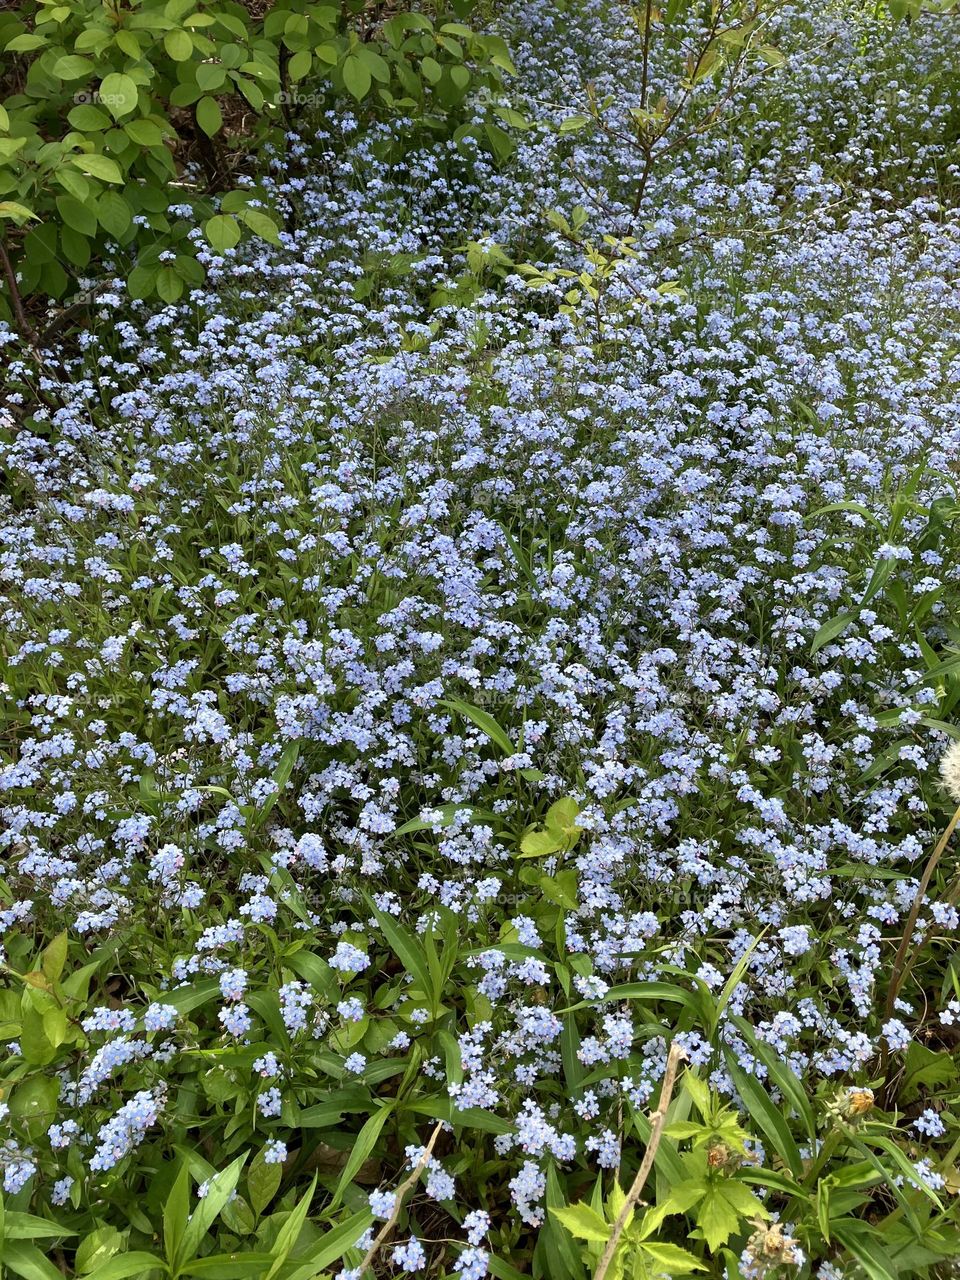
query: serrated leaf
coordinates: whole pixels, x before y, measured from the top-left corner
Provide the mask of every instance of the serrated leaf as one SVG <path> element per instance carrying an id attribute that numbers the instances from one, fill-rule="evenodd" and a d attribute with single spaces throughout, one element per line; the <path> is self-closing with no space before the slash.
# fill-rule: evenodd
<path id="1" fill-rule="evenodd" d="M 550 1212 L 564 1227 L 574 1237 L 585 1241 L 606 1244 L 611 1234 L 612 1224 L 607 1223 L 604 1218 L 586 1203 L 582 1202 L 577 1204 L 561 1208 L 551 1207 Z"/>

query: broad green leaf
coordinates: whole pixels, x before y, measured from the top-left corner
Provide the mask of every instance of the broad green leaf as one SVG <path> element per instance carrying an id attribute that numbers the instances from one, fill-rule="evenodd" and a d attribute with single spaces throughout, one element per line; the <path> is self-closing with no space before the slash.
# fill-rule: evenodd
<path id="1" fill-rule="evenodd" d="M 9 201 L 0 201 L 0 218 L 6 218 L 21 224 L 29 220 L 39 220 L 37 215 L 25 206 L 17 202 Z"/>
<path id="2" fill-rule="evenodd" d="M 209 138 L 219 132 L 223 122 L 221 109 L 216 99 L 210 96 L 203 96 L 196 105 L 196 117 L 198 125 Z"/>
<path id="3" fill-rule="evenodd" d="M 190 35 L 184 30 L 173 30 L 165 33 L 163 40 L 164 47 L 169 57 L 176 62 L 185 62 L 193 55 L 193 41 Z"/>
<path id="4" fill-rule="evenodd" d="M 104 182 L 119 184 L 124 183 L 124 177 L 117 162 L 105 156 L 97 154 L 84 154 L 71 157 L 72 163 L 82 171 Z"/>
<path id="5" fill-rule="evenodd" d="M 95 64 L 89 59 L 78 55 L 64 55 L 55 61 L 52 68 L 53 74 L 61 79 L 69 81 L 84 78 L 93 72 Z"/>
<path id="6" fill-rule="evenodd" d="M 252 209 L 246 209 L 239 214 L 240 219 L 244 222 L 247 227 L 262 239 L 274 245 L 281 245 L 277 224 L 267 215 L 260 210 Z M 299 743 L 289 744 L 284 754 L 294 748 L 299 752 Z M 279 790 L 273 794 L 279 796 Z"/>
<path id="7" fill-rule="evenodd" d="M 612 1226 L 586 1203 L 582 1202 L 577 1204 L 561 1208 L 551 1208 L 550 1212 L 575 1238 L 605 1244 L 610 1236 Z"/>
<path id="8" fill-rule="evenodd" d="M 224 214 L 219 214 L 208 219 L 204 226 L 204 230 L 210 244 L 218 253 L 222 253 L 233 248 L 238 244 L 241 237 L 241 231 L 236 219 L 232 215 Z"/>
<path id="9" fill-rule="evenodd" d="M 545 857 L 561 850 L 564 843 L 555 833 L 548 830 L 533 830 L 526 833 L 522 838 L 520 844 L 520 857 Z"/>
<path id="10" fill-rule="evenodd" d="M 129 114 L 136 108 L 139 96 L 136 83 L 126 74 L 118 73 L 111 73 L 102 79 L 98 95 L 98 102 L 108 110 L 115 120 L 119 120 L 125 115 Z"/>
<path id="11" fill-rule="evenodd" d="M 97 220 L 93 205 L 84 203 L 71 195 L 66 194 L 57 197 L 55 203 L 61 218 L 66 226 L 86 236 L 91 237 L 95 235 L 97 230 Z"/>
<path id="12" fill-rule="evenodd" d="M 676 1245 L 668 1243 L 645 1241 L 638 1247 L 654 1264 L 653 1272 L 673 1276 L 680 1276 L 707 1270 L 706 1266 L 692 1254 Z"/>
<path id="13" fill-rule="evenodd" d="M 349 92 L 359 101 L 363 99 L 369 91 L 371 83 L 371 74 L 364 62 L 358 57 L 350 54 L 344 61 L 342 71 L 344 83 Z"/>
<path id="14" fill-rule="evenodd" d="M 141 118 L 136 118 L 124 124 L 124 132 L 129 138 L 140 146 L 146 147 L 160 145 L 163 140 L 163 133 L 159 125 L 152 120 Z"/>
<path id="15" fill-rule="evenodd" d="M 282 1179 L 282 1167 L 277 1163 L 267 1163 L 260 1154 L 253 1161 L 247 1175 L 247 1187 L 250 1203 L 255 1214 L 259 1217 L 276 1194 Z"/>

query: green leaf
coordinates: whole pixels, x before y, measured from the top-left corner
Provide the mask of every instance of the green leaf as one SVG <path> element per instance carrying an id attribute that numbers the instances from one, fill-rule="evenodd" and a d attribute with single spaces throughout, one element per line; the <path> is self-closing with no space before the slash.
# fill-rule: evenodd
<path id="1" fill-rule="evenodd" d="M 77 1272 L 85 1274 L 94 1270 L 119 1252 L 124 1244 L 124 1236 L 113 1226 L 101 1226 L 88 1234 L 78 1246 L 74 1262 Z"/>
<path id="2" fill-rule="evenodd" d="M 70 111 L 67 118 L 72 127 L 85 133 L 102 131 L 111 127 L 110 117 L 96 106 L 89 104 L 80 104 Z"/>
<path id="3" fill-rule="evenodd" d="M 267 242 L 276 245 L 281 245 L 277 224 L 267 214 L 255 209 L 246 209 L 238 215 L 251 231 Z M 284 755 L 295 747 L 299 753 L 299 743 L 292 743 L 285 750 Z M 273 803 L 280 795 L 279 789 L 273 793 Z M 270 803 L 270 796 L 265 803 Z"/>
<path id="4" fill-rule="evenodd" d="M 287 73 L 290 80 L 296 82 L 304 78 L 310 71 L 313 60 L 310 50 L 304 49 L 293 54 L 287 65 Z"/>
<path id="5" fill-rule="evenodd" d="M 45 36 L 32 33 L 23 33 L 12 38 L 5 46 L 5 52 L 29 52 L 42 47 L 48 42 Z"/>
<path id="6" fill-rule="evenodd" d="M 285 1276 L 285 1280 L 312 1280 L 354 1246 L 373 1221 L 373 1216 L 370 1210 L 366 1208 L 356 1213 L 329 1231 L 305 1254 L 296 1260 L 304 1265 Z"/>
<path id="7" fill-rule="evenodd" d="M 272 775 L 273 790 L 262 802 L 255 815 L 254 826 L 260 827 L 271 812 L 290 778 L 300 754 L 301 744 L 298 739 L 287 744 Z M 249 210 L 243 210 L 238 216 L 249 226 Z M 277 228 L 263 214 L 258 215 L 269 223 L 275 234 Z"/>
<path id="8" fill-rule="evenodd" d="M 378 910 L 368 898 L 368 903 L 384 937 L 391 949 L 400 960 L 407 972 L 413 975 L 424 996 L 430 996 L 433 991 L 426 954 L 418 940 L 389 914 Z"/>
<path id="9" fill-rule="evenodd" d="M 140 146 L 148 147 L 161 144 L 163 140 L 163 133 L 159 126 L 152 120 L 137 118 L 130 121 L 124 125 L 124 132 L 129 138 Z"/>
<path id="10" fill-rule="evenodd" d="M 806 1092 L 800 1080 L 788 1065 L 780 1060 L 771 1047 L 757 1038 L 750 1024 L 740 1016 L 733 1016 L 731 1020 L 756 1056 L 767 1069 L 770 1080 L 776 1085 L 786 1102 L 790 1104 L 803 1123 L 807 1138 L 815 1142 L 817 1131 L 816 1120 Z"/>
<path id="11" fill-rule="evenodd" d="M 183 1234 L 179 1257 L 181 1261 L 193 1258 L 198 1252 L 202 1242 L 209 1229 L 226 1204 L 236 1187 L 246 1158 L 246 1153 L 233 1161 L 228 1167 L 209 1179 L 206 1194 L 199 1202 L 191 1216 Z"/>
<path id="12" fill-rule="evenodd" d="M 125 1280 L 129 1277 L 142 1276 L 146 1273 L 156 1269 L 166 1270 L 163 1260 L 154 1254 L 140 1251 L 135 1251 L 115 1256 L 87 1276 L 84 1280 Z M 57 1280 L 64 1280 L 61 1272 L 57 1271 Z"/>
<path id="13" fill-rule="evenodd" d="M 901 1273 L 897 1270 L 891 1269 L 889 1255 L 875 1227 L 871 1224 L 853 1219 L 832 1220 L 831 1226 L 833 1234 L 849 1251 L 857 1260 L 870 1280 L 897 1280 Z"/>
<path id="14" fill-rule="evenodd" d="M 383 1128 L 393 1111 L 395 1103 L 391 1102 L 383 1106 L 369 1117 L 362 1127 L 357 1136 L 347 1161 L 343 1169 L 330 1206 L 331 1211 L 341 1203 L 345 1191 L 366 1160 L 372 1155 Z"/>
<path id="15" fill-rule="evenodd" d="M 437 84 L 442 75 L 442 69 L 437 61 L 430 55 L 423 57 L 420 63 L 420 70 L 423 77 L 426 81 L 432 85 Z"/>
<path id="16" fill-rule="evenodd" d="M 238 244 L 241 237 L 240 227 L 236 219 L 232 215 L 224 214 L 212 216 L 204 225 L 204 230 L 210 244 L 219 254 L 233 248 Z"/>
<path id="17" fill-rule="evenodd" d="M 498 163 L 504 163 L 512 157 L 516 149 L 516 144 L 507 132 L 491 121 L 487 121 L 484 126 L 484 131 L 494 155 Z"/>
<path id="18" fill-rule="evenodd" d="M 132 112 L 138 104 L 139 96 L 136 83 L 127 75 L 120 73 L 111 73 L 102 79 L 98 95 L 98 100 L 116 120 Z"/>
<path id="19" fill-rule="evenodd" d="M 186 1163 L 182 1164 L 164 1203 L 162 1219 L 163 1223 L 163 1241 L 165 1254 L 169 1263 L 173 1265 L 177 1262 L 182 1252 L 182 1242 L 189 1215 L 190 1177 Z"/>
<path id="20" fill-rule="evenodd" d="M 580 131 L 591 123 L 592 119 L 589 115 L 578 114 L 567 118 L 560 124 L 558 132 L 563 134 Z"/>
<path id="21" fill-rule="evenodd" d="M 273 1280 L 283 1266 L 292 1250 L 303 1228 L 317 1184 L 318 1175 L 315 1173 L 310 1185 L 279 1231 L 270 1253 L 273 1261 L 263 1280 Z"/>
<path id="22" fill-rule="evenodd" d="M 546 816 L 545 823 L 547 828 L 560 834 L 567 841 L 574 840 L 583 830 L 575 823 L 580 809 L 577 802 L 573 797 L 564 797 L 550 805 Z"/>
<path id="23" fill-rule="evenodd" d="M 280 1164 L 264 1162 L 261 1154 L 253 1161 L 247 1175 L 247 1186 L 250 1202 L 255 1214 L 259 1217 L 276 1194 L 282 1178 L 282 1168 Z"/>
<path id="24" fill-rule="evenodd" d="M 24 1212 L 8 1210 L 4 1216 L 3 1237 L 8 1240 L 69 1237 L 77 1233 L 46 1219 Z"/>
<path id="25" fill-rule="evenodd" d="M 132 224 L 132 215 L 126 200 L 116 192 L 107 191 L 100 196 L 97 202 L 97 216 L 99 224 L 110 236 L 119 241 L 125 236 Z"/>
<path id="26" fill-rule="evenodd" d="M 164 47 L 169 57 L 176 62 L 185 62 L 193 55 L 193 41 L 190 35 L 184 30 L 173 30 L 165 33 L 163 40 Z"/>
<path id="27" fill-rule="evenodd" d="M 82 171 L 104 182 L 119 184 L 124 183 L 124 177 L 117 163 L 113 160 L 105 156 L 96 154 L 84 154 L 71 157 L 72 163 Z"/>
<path id="28" fill-rule="evenodd" d="M 654 1262 L 654 1272 L 674 1276 L 680 1276 L 708 1269 L 694 1255 L 674 1244 L 658 1242 L 642 1242 L 638 1248 Z"/>
<path id="29" fill-rule="evenodd" d="M 63 1273 L 50 1262 L 42 1251 L 34 1245 L 11 1240 L 5 1240 L 2 1247 L 2 1260 L 5 1268 L 26 1280 L 64 1280 Z"/>
<path id="30" fill-rule="evenodd" d="M 542 857 L 550 855 L 563 848 L 563 841 L 549 830 L 533 830 L 526 833 L 520 841 L 520 857 Z"/>
<path id="31" fill-rule="evenodd" d="M 17 202 L 7 201 L 0 201 L 0 218 L 8 218 L 20 224 L 28 220 L 39 220 L 37 215 L 25 206 Z"/>
<path id="32" fill-rule="evenodd" d="M 61 79 L 69 81 L 84 78 L 93 72 L 95 64 L 89 59 L 78 55 L 64 55 L 56 60 L 51 69 L 54 75 Z"/>
<path id="33" fill-rule="evenodd" d="M 701 1230 L 711 1252 L 715 1252 L 738 1230 L 742 1211 L 737 1196 L 731 1193 L 731 1188 L 738 1185 L 729 1180 L 709 1182 L 705 1195 L 698 1204 L 695 1215 L 697 1225 Z M 764 1212 L 761 1202 L 744 1186 L 745 1193 L 756 1206 L 755 1212 Z"/>
<path id="34" fill-rule="evenodd" d="M 770 66 L 774 68 L 782 67 L 786 63 L 786 59 L 782 52 L 770 45 L 763 45 L 757 47 L 756 51 L 763 60 Z"/>
<path id="35" fill-rule="evenodd" d="M 348 90 L 357 101 L 361 101 L 369 91 L 371 84 L 371 74 L 364 62 L 358 57 L 350 54 L 344 61 L 342 72 L 344 83 Z"/>
<path id="36" fill-rule="evenodd" d="M 158 273 L 158 268 L 151 266 L 141 266 L 133 269 L 127 278 L 127 290 L 130 297 L 135 300 L 148 298 L 154 291 Z"/>
<path id="37" fill-rule="evenodd" d="M 799 1149 L 792 1135 L 782 1110 L 773 1103 L 760 1083 L 741 1068 L 732 1050 L 726 1050 L 726 1057 L 728 1070 L 739 1094 L 760 1132 L 770 1139 L 780 1157 L 796 1178 L 801 1178 L 803 1174 L 803 1163 Z"/>
<path id="38" fill-rule="evenodd" d="M 92 237 L 97 233 L 97 220 L 92 207 L 82 202 L 73 196 L 65 194 L 56 198 L 56 206 L 62 220 L 65 225 L 85 236 Z"/>
<path id="39" fill-rule="evenodd" d="M 515 755 L 517 750 L 507 733 L 491 715 L 482 709 L 456 699 L 440 700 L 440 705 L 456 712 L 473 723 L 507 756 Z"/>
<path id="40" fill-rule="evenodd" d="M 156 281 L 156 289 L 159 296 L 167 303 L 175 303 L 182 295 L 184 288 L 184 283 L 173 265 L 165 264 L 157 270 Z"/>
<path id="41" fill-rule="evenodd" d="M 214 136 L 220 129 L 223 123 L 221 109 L 216 99 L 210 96 L 203 96 L 196 105 L 196 117 L 198 125 L 208 137 Z"/>
<path id="42" fill-rule="evenodd" d="M 821 626 L 815 636 L 810 649 L 810 656 L 814 655 L 824 646 L 840 636 L 858 617 L 858 612 L 844 612 L 830 619 Z"/>
<path id="43" fill-rule="evenodd" d="M 562 1208 L 551 1208 L 550 1213 L 559 1220 L 568 1232 L 576 1238 L 591 1242 L 606 1244 L 610 1236 L 612 1226 L 585 1202 Z"/>

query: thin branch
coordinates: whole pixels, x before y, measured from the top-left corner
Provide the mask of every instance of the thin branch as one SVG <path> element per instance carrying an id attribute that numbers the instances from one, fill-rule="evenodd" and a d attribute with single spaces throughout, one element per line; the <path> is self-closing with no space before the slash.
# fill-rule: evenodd
<path id="1" fill-rule="evenodd" d="M 894 1011 L 895 1002 L 906 973 L 905 962 L 912 938 L 914 929 L 929 883 L 952 834 L 960 821 L 960 807 L 958 807 L 927 863 L 905 925 L 903 935 L 894 961 L 886 1004 L 886 1017 L 891 1017 Z"/>
<path id="2" fill-rule="evenodd" d="M 358 1271 L 361 1280 L 378 1252 L 398 1220 L 405 1195 L 418 1179 L 429 1161 L 432 1151 L 443 1128 L 443 1122 L 438 1122 L 423 1153 L 411 1172 L 399 1186 L 395 1194 L 394 1205 L 390 1215 L 377 1235 L 360 1264 Z"/>
<path id="3" fill-rule="evenodd" d="M 0 261 L 11 297 L 12 306 L 17 323 L 24 337 L 34 345 L 36 338 L 36 334 L 26 315 L 12 263 L 8 253 L 6 243 L 0 238 Z"/>
<path id="4" fill-rule="evenodd" d="M 657 1108 L 650 1116 L 651 1128 L 650 1137 L 643 1160 L 614 1225 L 612 1233 L 606 1245 L 593 1280 L 603 1280 L 613 1258 L 629 1217 L 637 1202 L 651 1170 L 666 1122 L 667 1114 L 681 1061 L 687 1056 L 684 1049 L 674 1040 L 669 1050 L 664 1078 Z"/>

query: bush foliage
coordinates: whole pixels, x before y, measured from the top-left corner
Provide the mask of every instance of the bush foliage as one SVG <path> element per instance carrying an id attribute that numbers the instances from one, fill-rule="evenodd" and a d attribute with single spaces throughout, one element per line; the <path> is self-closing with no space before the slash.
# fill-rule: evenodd
<path id="1" fill-rule="evenodd" d="M 20 295 L 62 300 L 92 263 L 116 251 L 130 266 L 126 285 L 131 296 L 173 302 L 204 279 L 189 232 L 199 217 L 208 243 L 216 250 L 232 249 L 246 231 L 276 245 L 282 220 L 256 184 L 235 187 L 239 159 L 290 129 L 304 108 L 342 96 L 439 125 L 480 88 L 495 95 L 513 69 L 503 39 L 476 32 L 450 14 L 400 13 L 383 17 L 362 3 L 334 5 L 278 0 L 261 15 L 231 0 L 66 0 L 61 4 L 31 0 L 0 15 L 0 45 L 8 61 L 0 101 L 0 226 L 4 231 L 6 314 L 30 328 Z M 492 114 L 483 124 L 483 136 L 501 156 L 511 151 L 510 137 Z"/>

